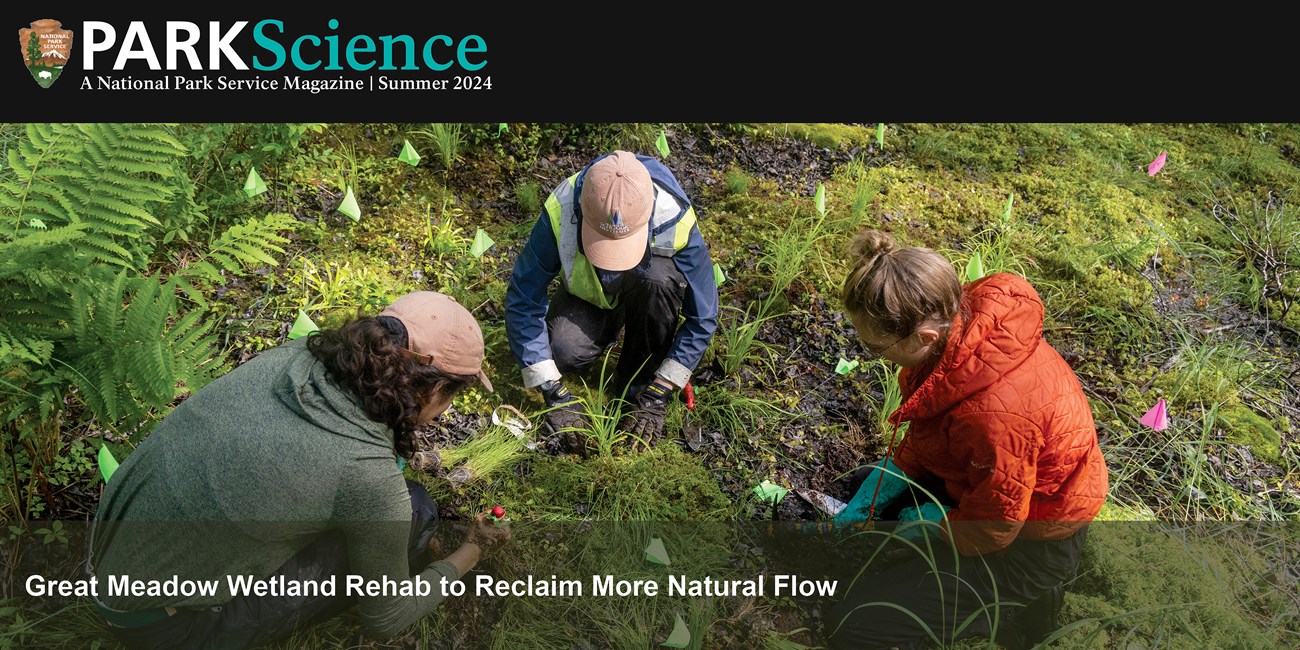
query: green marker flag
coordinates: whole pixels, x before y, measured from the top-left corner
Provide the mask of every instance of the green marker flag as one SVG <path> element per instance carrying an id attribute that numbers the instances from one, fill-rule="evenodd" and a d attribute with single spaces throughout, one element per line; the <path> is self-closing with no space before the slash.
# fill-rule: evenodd
<path id="1" fill-rule="evenodd" d="M 976 252 L 972 256 L 967 266 L 966 271 L 967 281 L 972 282 L 980 278 L 984 277 L 985 273 L 980 253 Z"/>
<path id="2" fill-rule="evenodd" d="M 825 201 L 825 189 L 823 184 L 819 183 L 816 188 L 815 199 L 816 208 L 820 214 L 824 216 L 826 212 Z"/>
<path id="3" fill-rule="evenodd" d="M 876 134 L 876 141 L 878 146 L 883 147 L 884 140 L 885 124 L 883 123 L 878 123 Z"/>
<path id="4" fill-rule="evenodd" d="M 409 141 L 410 140 L 405 140 L 404 145 L 398 157 L 399 160 L 408 164 L 413 167 L 417 166 L 419 163 L 421 158 Z"/>
<path id="5" fill-rule="evenodd" d="M 267 191 L 268 187 L 257 172 L 255 167 L 251 167 L 243 187 L 243 190 L 247 197 L 251 198 Z"/>
<path id="6" fill-rule="evenodd" d="M 478 228 L 470 249 L 470 254 L 476 257 L 480 257 L 495 244 L 494 240 L 482 228 Z"/>
<path id="7" fill-rule="evenodd" d="M 351 218 L 355 221 L 359 221 L 361 215 L 361 211 L 354 195 L 352 188 L 348 186 L 342 203 L 338 209 L 339 212 Z"/>
<path id="8" fill-rule="evenodd" d="M 851 361 L 841 358 L 840 358 L 835 369 L 836 374 L 845 375 L 855 369 L 859 366 L 859 361 L 855 359 Z"/>
<path id="9" fill-rule="evenodd" d="M 656 146 L 662 158 L 668 158 L 670 154 L 670 150 L 668 144 L 665 131 L 662 129 L 656 141 Z"/>
<path id="10" fill-rule="evenodd" d="M 1004 212 L 1002 216 L 1003 221 L 1008 223 L 1011 218 L 1011 214 L 1013 202 L 1014 193 L 1009 193 Z"/>
<path id="11" fill-rule="evenodd" d="M 661 539 L 656 537 L 651 539 L 651 542 L 645 550 L 645 560 L 651 562 L 665 566 L 670 565 L 670 561 L 663 543 Z"/>
<path id="12" fill-rule="evenodd" d="M 726 277 L 722 269 L 719 264 L 715 262 L 713 266 L 713 270 L 715 282 L 715 286 L 720 286 L 726 281 Z"/>
<path id="13" fill-rule="evenodd" d="M 115 472 L 119 466 L 119 464 L 112 454 L 107 445 L 101 445 L 97 458 L 98 465 L 105 482 L 107 482 Z"/>
<path id="14" fill-rule="evenodd" d="M 685 622 L 682 618 L 680 614 L 676 614 L 674 626 L 672 631 L 666 640 L 659 645 L 671 648 L 686 648 L 690 643 L 690 632 Z"/>
<path id="15" fill-rule="evenodd" d="M 292 340 L 309 334 L 320 329 L 314 321 L 309 317 L 305 311 L 300 309 L 297 317 L 288 334 L 288 338 Z"/>
<path id="16" fill-rule="evenodd" d="M 761 500 L 771 502 L 775 504 L 783 500 L 789 490 L 771 482 L 770 480 L 765 480 L 759 485 L 752 490 Z"/>

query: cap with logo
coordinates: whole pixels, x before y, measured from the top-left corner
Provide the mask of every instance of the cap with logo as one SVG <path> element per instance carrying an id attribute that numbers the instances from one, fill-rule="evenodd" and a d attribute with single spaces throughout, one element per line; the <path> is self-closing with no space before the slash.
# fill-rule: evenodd
<path id="1" fill-rule="evenodd" d="M 597 268 L 612 271 L 624 271 L 637 266 L 645 256 L 649 243 L 648 224 L 651 217 L 654 198 L 654 190 L 649 171 L 632 153 L 620 150 L 602 158 L 591 165 L 584 175 L 579 203 L 582 213 L 582 239 L 584 256 Z"/>
<path id="2" fill-rule="evenodd" d="M 474 316 L 451 297 L 437 292 L 419 291 L 404 295 L 389 305 L 380 315 L 393 317 L 401 321 L 407 331 L 408 354 L 417 361 L 451 375 L 476 376 L 488 392 L 494 389 L 483 368 L 485 348 L 481 330 Z"/>

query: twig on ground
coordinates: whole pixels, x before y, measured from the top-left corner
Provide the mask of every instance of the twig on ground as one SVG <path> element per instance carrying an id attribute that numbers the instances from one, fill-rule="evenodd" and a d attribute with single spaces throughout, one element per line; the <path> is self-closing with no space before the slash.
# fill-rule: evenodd
<path id="1" fill-rule="evenodd" d="M 1270 403 L 1294 414 L 1300 415 L 1300 409 L 1274 400 L 1250 388 L 1245 389 L 1250 395 L 1254 397 Z"/>

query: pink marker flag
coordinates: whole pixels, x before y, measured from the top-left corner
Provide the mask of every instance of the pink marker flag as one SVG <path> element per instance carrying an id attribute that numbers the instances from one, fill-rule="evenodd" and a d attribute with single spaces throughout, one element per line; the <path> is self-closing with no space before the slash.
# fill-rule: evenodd
<path id="1" fill-rule="evenodd" d="M 1153 176 L 1162 169 L 1166 161 L 1167 152 L 1162 151 L 1148 167 L 1148 175 Z"/>
<path id="2" fill-rule="evenodd" d="M 1140 418 L 1140 423 L 1149 427 L 1156 431 L 1162 431 L 1168 428 L 1168 419 L 1166 403 L 1164 399 L 1160 399 L 1157 404 L 1147 411 L 1145 415 Z"/>

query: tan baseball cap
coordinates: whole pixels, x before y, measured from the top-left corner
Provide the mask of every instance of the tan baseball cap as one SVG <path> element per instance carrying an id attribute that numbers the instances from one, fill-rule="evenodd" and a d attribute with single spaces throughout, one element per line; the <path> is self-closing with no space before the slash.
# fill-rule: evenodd
<path id="1" fill-rule="evenodd" d="M 488 391 L 494 390 L 482 366 L 485 355 L 485 348 L 481 330 L 474 316 L 450 296 L 433 291 L 417 291 L 402 296 L 388 306 L 380 315 L 397 318 L 406 327 L 409 354 L 420 363 L 431 365 L 441 371 L 453 375 L 475 375 Z"/>
<path id="2" fill-rule="evenodd" d="M 647 225 L 650 221 L 654 197 L 654 191 L 649 171 L 632 153 L 619 150 L 590 165 L 584 176 L 579 202 L 582 212 L 582 241 L 586 258 L 597 268 L 613 271 L 624 271 L 637 266 L 644 257 L 648 247 L 649 237 Z"/>

